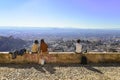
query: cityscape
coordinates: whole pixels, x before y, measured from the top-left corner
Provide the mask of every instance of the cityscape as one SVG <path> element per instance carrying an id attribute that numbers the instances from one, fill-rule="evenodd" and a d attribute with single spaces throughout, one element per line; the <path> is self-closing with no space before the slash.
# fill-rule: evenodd
<path id="1" fill-rule="evenodd" d="M 31 47 L 35 39 L 36 40 L 41 41 L 39 40 L 44 39 L 48 45 L 48 48 L 49 52 L 75 52 L 75 48 L 76 40 L 79 39 L 81 40 L 82 50 L 84 52 L 120 52 L 120 31 L 118 30 L 109 30 L 89 29 L 91 30 L 85 29 L 76 29 L 66 28 L 68 29 L 60 28 L 18 28 L 20 29 L 12 28 L 8 28 L 6 29 L 2 28 L 0 32 L 0 36 L 2 36 L 6 37 L 6 40 L 1 37 L 0 41 L 4 40 L 4 46 L 2 43 L 0 47 L 1 52 L 2 51 L 12 51 L 17 49 L 25 48 L 29 51 L 31 51 Z M 12 44 L 18 44 L 13 46 L 9 46 Z M 12 43 L 11 44 L 7 44 L 10 43 Z M 6 43 L 7 41 L 8 43 Z"/>

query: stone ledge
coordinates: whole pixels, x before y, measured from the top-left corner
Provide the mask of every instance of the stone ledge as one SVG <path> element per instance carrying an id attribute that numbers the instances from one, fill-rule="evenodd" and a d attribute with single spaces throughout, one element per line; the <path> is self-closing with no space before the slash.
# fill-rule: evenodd
<path id="1" fill-rule="evenodd" d="M 50 54 L 46 55 L 46 62 L 49 63 L 80 63 L 81 61 L 81 54 L 76 54 L 73 52 L 50 52 Z M 84 53 L 86 54 L 82 54 L 85 55 L 87 57 L 88 63 L 105 63 L 116 62 L 120 62 L 120 53 Z M 36 63 L 40 62 L 41 58 L 41 56 L 36 54 L 28 54 L 26 53 L 25 55 L 21 56 L 17 56 L 17 57 L 16 59 L 12 59 L 11 54 L 8 54 L 0 53 L 0 63 Z"/>

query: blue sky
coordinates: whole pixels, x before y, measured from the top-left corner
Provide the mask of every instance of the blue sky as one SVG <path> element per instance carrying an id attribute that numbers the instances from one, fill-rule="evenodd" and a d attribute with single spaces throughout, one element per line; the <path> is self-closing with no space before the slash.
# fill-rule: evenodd
<path id="1" fill-rule="evenodd" d="M 85 28 L 90 29 L 95 28 L 110 29 L 115 28 L 120 29 L 120 0 L 0 0 L 0 26 L 15 26 L 19 27 L 23 26 L 28 27 L 55 27 L 64 28 Z"/>

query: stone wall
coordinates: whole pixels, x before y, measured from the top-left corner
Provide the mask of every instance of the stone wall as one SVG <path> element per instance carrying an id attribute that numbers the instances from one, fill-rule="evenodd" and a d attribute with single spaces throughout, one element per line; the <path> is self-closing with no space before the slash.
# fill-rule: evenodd
<path id="1" fill-rule="evenodd" d="M 80 63 L 81 61 L 81 54 L 76 54 L 73 52 L 60 52 L 58 53 L 52 52 L 49 53 L 51 54 L 45 55 L 44 59 L 45 58 L 47 63 Z M 25 55 L 21 56 L 17 56 L 17 57 L 16 59 L 12 59 L 11 54 L 6 54 L 0 53 L 0 63 L 39 63 L 41 60 L 42 56 L 37 54 L 28 54 L 26 53 Z M 85 55 L 87 57 L 88 63 L 103 63 L 116 62 L 120 62 L 120 53 L 85 53 L 87 54 L 82 54 Z"/>

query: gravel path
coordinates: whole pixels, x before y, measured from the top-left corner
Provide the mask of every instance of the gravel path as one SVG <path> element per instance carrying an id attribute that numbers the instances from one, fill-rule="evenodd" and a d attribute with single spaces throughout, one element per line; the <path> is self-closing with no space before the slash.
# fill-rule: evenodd
<path id="1" fill-rule="evenodd" d="M 115 63 L 113 64 L 91 64 L 87 65 L 73 64 L 47 64 L 42 67 L 41 65 L 35 64 L 0 64 L 0 80 L 119 80 L 120 78 L 120 64 Z"/>

